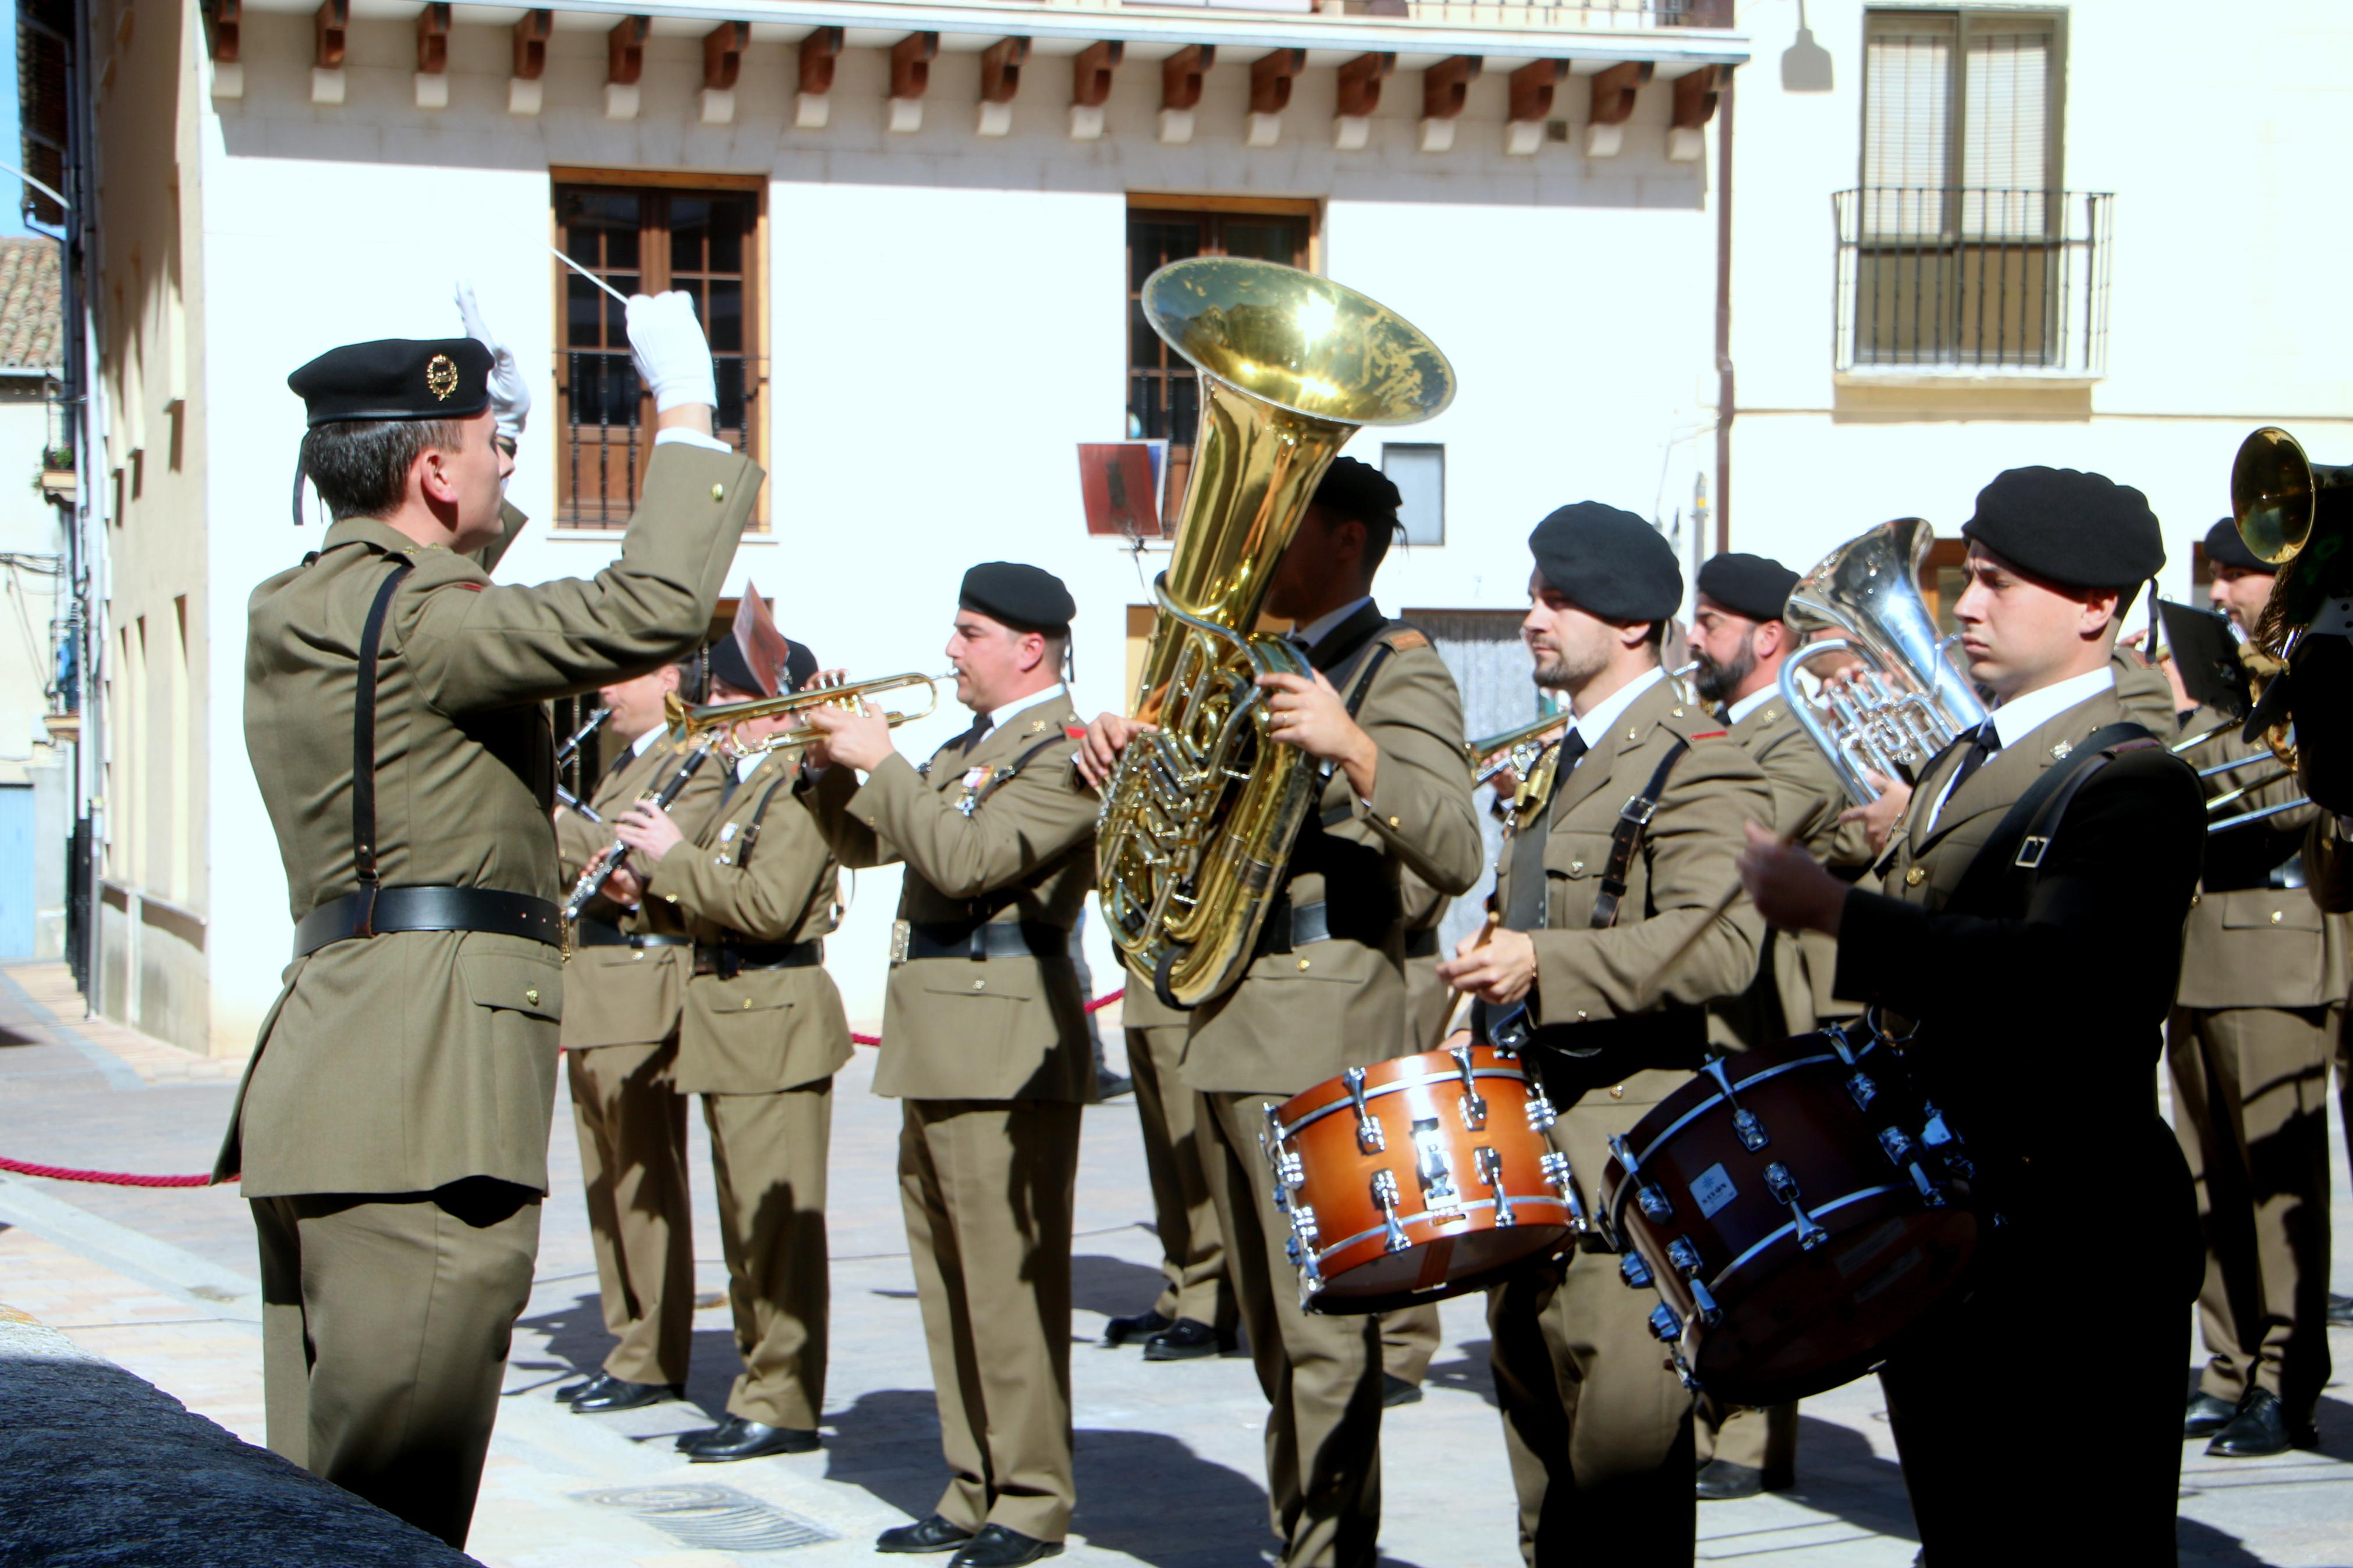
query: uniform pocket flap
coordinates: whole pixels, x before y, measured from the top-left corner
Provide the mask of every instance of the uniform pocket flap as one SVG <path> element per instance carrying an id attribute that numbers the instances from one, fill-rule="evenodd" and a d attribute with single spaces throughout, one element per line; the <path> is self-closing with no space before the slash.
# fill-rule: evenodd
<path id="1" fill-rule="evenodd" d="M 471 1000 L 478 1005 L 515 1011 L 551 1021 L 559 1021 L 562 1014 L 562 971 L 560 963 L 509 952 L 481 952 L 460 954 L 459 966 Z"/>
<path id="2" fill-rule="evenodd" d="M 2317 933 L 2322 930 L 2322 914 L 2309 894 L 2303 889 L 2274 889 L 2269 899 L 2241 896 L 2225 898 L 2221 924 L 2227 930 L 2259 929 L 2279 929 Z"/>
<path id="3" fill-rule="evenodd" d="M 1544 854 L 1544 866 L 1548 874 L 1570 879 L 1599 878 L 1606 868 L 1611 841 L 1608 837 L 1580 833 L 1557 832 L 1547 835 Z"/>
<path id="4" fill-rule="evenodd" d="M 734 982 L 699 980 L 689 991 L 691 996 L 711 1013 L 720 1015 L 772 1011 L 790 1008 L 794 999 L 779 987 Z"/>
<path id="5" fill-rule="evenodd" d="M 1040 979 L 1034 962 L 948 960 L 923 962 L 915 978 L 921 991 L 941 996 L 995 997 L 1021 1001 L 1036 1000 L 1041 994 Z"/>

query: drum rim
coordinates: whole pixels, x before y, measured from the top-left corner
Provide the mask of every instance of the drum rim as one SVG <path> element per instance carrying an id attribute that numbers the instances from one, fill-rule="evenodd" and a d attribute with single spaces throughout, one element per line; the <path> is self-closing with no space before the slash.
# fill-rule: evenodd
<path id="1" fill-rule="evenodd" d="M 1432 1072 L 1412 1079 L 1398 1079 L 1376 1086 L 1367 1085 L 1364 1097 L 1366 1103 L 1411 1089 L 1433 1083 L 1461 1083 L 1461 1075 L 1458 1069 L 1442 1072 Z M 1285 1140 L 1324 1118 L 1341 1111 L 1354 1111 L 1356 1100 L 1345 1093 L 1337 1100 L 1303 1114 L 1297 1121 L 1280 1123 Z M 1530 1081 L 1525 1070 L 1501 1066 L 1473 1068 L 1472 1079 L 1497 1079 L 1526 1084 Z"/>
<path id="2" fill-rule="evenodd" d="M 1721 1088 L 1713 1090 L 1709 1096 L 1667 1126 L 1636 1155 L 1636 1171 L 1649 1163 L 1667 1141 L 1684 1129 L 1692 1121 L 1716 1106 L 1734 1103 Z M 1835 1051 L 1827 1051 L 1773 1065 L 1733 1084 L 1733 1094 L 1801 1068 L 1826 1063 L 1845 1063 Z M 1692 1082 L 1707 1081 L 1703 1075 L 1694 1075 Z"/>
<path id="3" fill-rule="evenodd" d="M 1399 1214 L 1397 1224 L 1402 1228 L 1409 1228 L 1419 1221 L 1435 1223 L 1459 1213 L 1467 1217 L 1472 1210 L 1493 1208 L 1493 1199 L 1469 1200 L 1442 1212 L 1425 1209 L 1410 1215 Z M 1315 1254 L 1314 1261 L 1320 1272 L 1324 1263 L 1342 1251 L 1387 1234 L 1389 1226 L 1385 1223 L 1360 1231 Z M 1515 1211 L 1523 1205 L 1548 1205 L 1562 1214 L 1561 1228 L 1570 1228 L 1568 1205 L 1559 1197 L 1542 1194 L 1511 1195 L 1510 1200 Z M 1515 1220 L 1512 1226 L 1490 1226 L 1488 1230 L 1514 1229 L 1530 1222 Z M 1445 1237 L 1431 1237 L 1429 1241 L 1416 1243 L 1396 1251 L 1407 1251 Z"/>

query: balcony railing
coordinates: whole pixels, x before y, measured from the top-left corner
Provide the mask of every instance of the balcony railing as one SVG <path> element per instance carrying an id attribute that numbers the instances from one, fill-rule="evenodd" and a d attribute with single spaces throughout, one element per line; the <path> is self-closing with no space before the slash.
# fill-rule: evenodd
<path id="1" fill-rule="evenodd" d="M 1102 9 L 1178 7 L 1219 12 L 1393 17 L 1421 25 L 1529 29 L 1603 30 L 1678 27 L 1733 28 L 1734 0 L 1027 0 L 1053 8 Z"/>
<path id="2" fill-rule="evenodd" d="M 1835 194 L 1837 269 L 1834 360 L 1839 371 L 2097 377 L 2105 373 L 2114 196 L 2110 194 L 2018 189 L 1859 188 Z"/>

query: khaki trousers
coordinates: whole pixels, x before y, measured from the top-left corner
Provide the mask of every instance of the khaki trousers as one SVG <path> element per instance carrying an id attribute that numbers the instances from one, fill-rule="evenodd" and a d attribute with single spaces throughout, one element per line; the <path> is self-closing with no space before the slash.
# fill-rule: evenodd
<path id="1" fill-rule="evenodd" d="M 690 1361 L 693 1298 L 691 1209 L 685 1140 L 686 1101 L 672 1088 L 676 1039 L 655 1045 L 616 1045 L 565 1052 L 605 1326 L 618 1342 L 602 1364 L 607 1374 L 634 1384 L 682 1384 Z"/>
<path id="2" fill-rule="evenodd" d="M 2167 1055 L 2177 1113 L 2176 1133 L 2197 1185 L 2207 1262 L 2198 1311 L 2207 1358 L 2200 1392 L 2235 1403 L 2252 1383 L 2275 1394 L 2294 1422 L 2310 1421 L 2332 1370 L 2325 1316 L 2330 1259 L 2327 1106 L 2331 1043 L 2325 1009 L 2174 1009 L 2168 1020 Z"/>
<path id="3" fill-rule="evenodd" d="M 1224 1238 L 1227 1268 L 1261 1385 L 1270 1403 L 1264 1442 L 1271 1526 L 1284 1545 L 1283 1568 L 1375 1568 L 1380 1509 L 1381 1321 L 1377 1315 L 1310 1315 L 1298 1307 L 1296 1272 L 1284 1252 L 1288 1231 L 1272 1205 L 1271 1174 L 1259 1145 L 1267 1108 L 1289 1097 L 1229 1093 L 1199 1094 L 1198 1124 L 1211 1138 L 1210 1186 Z"/>
<path id="4" fill-rule="evenodd" d="M 252 1199 L 263 1296 L 265 1403 L 269 1447 L 279 1455 L 459 1549 L 466 1541 L 495 1416 L 512 1327 L 529 1299 L 538 1241 L 542 1194 L 529 1188 L 475 1176 L 432 1192 L 393 1194 L 311 1194 Z"/>
<path id="5" fill-rule="evenodd" d="M 1761 1409 L 1739 1408 L 1720 1423 L 1709 1420 L 1704 1410 L 1694 1411 L 1694 1463 L 1703 1468 L 1714 1458 L 1764 1473 L 1767 1487 L 1785 1488 L 1793 1479 L 1798 1431 L 1798 1405 L 1794 1402 Z"/>
<path id="6" fill-rule="evenodd" d="M 1692 1402 L 1646 1326 L 1656 1296 L 1625 1287 L 1613 1255 L 1579 1250 L 1560 1264 L 1528 1270 L 1488 1293 L 1493 1372 L 1518 1501 L 1523 1558 L 1535 1568 L 1607 1561 L 1615 1568 L 1693 1563 L 1696 1523 Z M 1623 1104 L 1593 1089 L 1580 1097 L 1552 1089 L 1561 1117 L 1550 1134 L 1556 1148 L 1567 1155 L 1588 1204 L 1596 1202 L 1609 1134 L 1626 1132 L 1682 1074 L 1640 1073 L 1628 1085 L 1650 1090 Z"/>
<path id="7" fill-rule="evenodd" d="M 718 1219 L 727 1268 L 736 1349 L 744 1365 L 725 1404 L 729 1415 L 775 1426 L 813 1431 L 820 1423 L 827 1365 L 829 1290 L 826 1213 L 832 1083 L 830 1079 L 792 1089 L 765 1095 L 704 1095 L 702 1105 L 712 1144 Z"/>
<path id="8" fill-rule="evenodd" d="M 952 1478 L 935 1510 L 952 1523 L 972 1532 L 991 1522 L 1039 1541 L 1061 1542 L 1075 1501 L 1070 1373 L 1072 1218 L 1082 1107 L 1074 1101 L 910 1100 L 902 1101 L 900 1173 L 902 1206 L 939 1411 L 943 1449 Z"/>
<path id="9" fill-rule="evenodd" d="M 1226 1274 L 1216 1210 L 1209 1193 L 1206 1138 L 1197 1128 L 1198 1100 L 1178 1078 L 1188 1026 L 1181 1024 L 1126 1029 L 1127 1054 L 1162 1254 L 1163 1289 L 1152 1310 L 1171 1320 L 1187 1319 L 1229 1331 L 1239 1319 Z"/>
<path id="10" fill-rule="evenodd" d="M 1383 1373 L 1417 1386 L 1421 1384 L 1442 1338 L 1438 1305 L 1431 1303 L 1379 1315 Z"/>

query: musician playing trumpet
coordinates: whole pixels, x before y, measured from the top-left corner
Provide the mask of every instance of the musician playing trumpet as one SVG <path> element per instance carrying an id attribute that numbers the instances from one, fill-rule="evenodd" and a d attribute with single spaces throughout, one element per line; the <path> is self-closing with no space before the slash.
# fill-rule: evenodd
<path id="1" fill-rule="evenodd" d="M 1927 1563 L 1984 1563 L 2017 1554 L 2024 1521 L 2040 1561 L 2172 1563 L 2186 1306 L 2200 1272 L 2195 1214 L 2179 1150 L 2157 1111 L 2154 1068 L 2205 839 L 2201 796 L 2191 769 L 2131 721 L 2110 661 L 2123 613 L 2165 559 L 2158 523 L 2141 493 L 2095 474 L 2037 468 L 2007 471 L 1984 489 L 1966 526 L 1968 585 L 1955 607 L 1970 678 L 1993 696 L 1992 715 L 1926 764 L 1894 834 L 1883 894 L 1853 888 L 1759 826 L 1750 828 L 1740 877 L 1774 926 L 1838 937 L 1837 994 L 1873 1003 L 1922 1089 L 1969 1148 L 1976 1200 L 1988 1219 L 1973 1289 L 1914 1331 L 1880 1373 Z M 2102 1440 L 2073 1447 L 2065 1464 L 2019 1465 L 2015 1405 L 1998 1396 L 2021 1368 L 2048 1361 L 2068 1281 L 2084 1281 L 2087 1266 L 2099 1276 L 2095 1346 L 2070 1361 L 2066 1410 L 2097 1416 Z"/>

